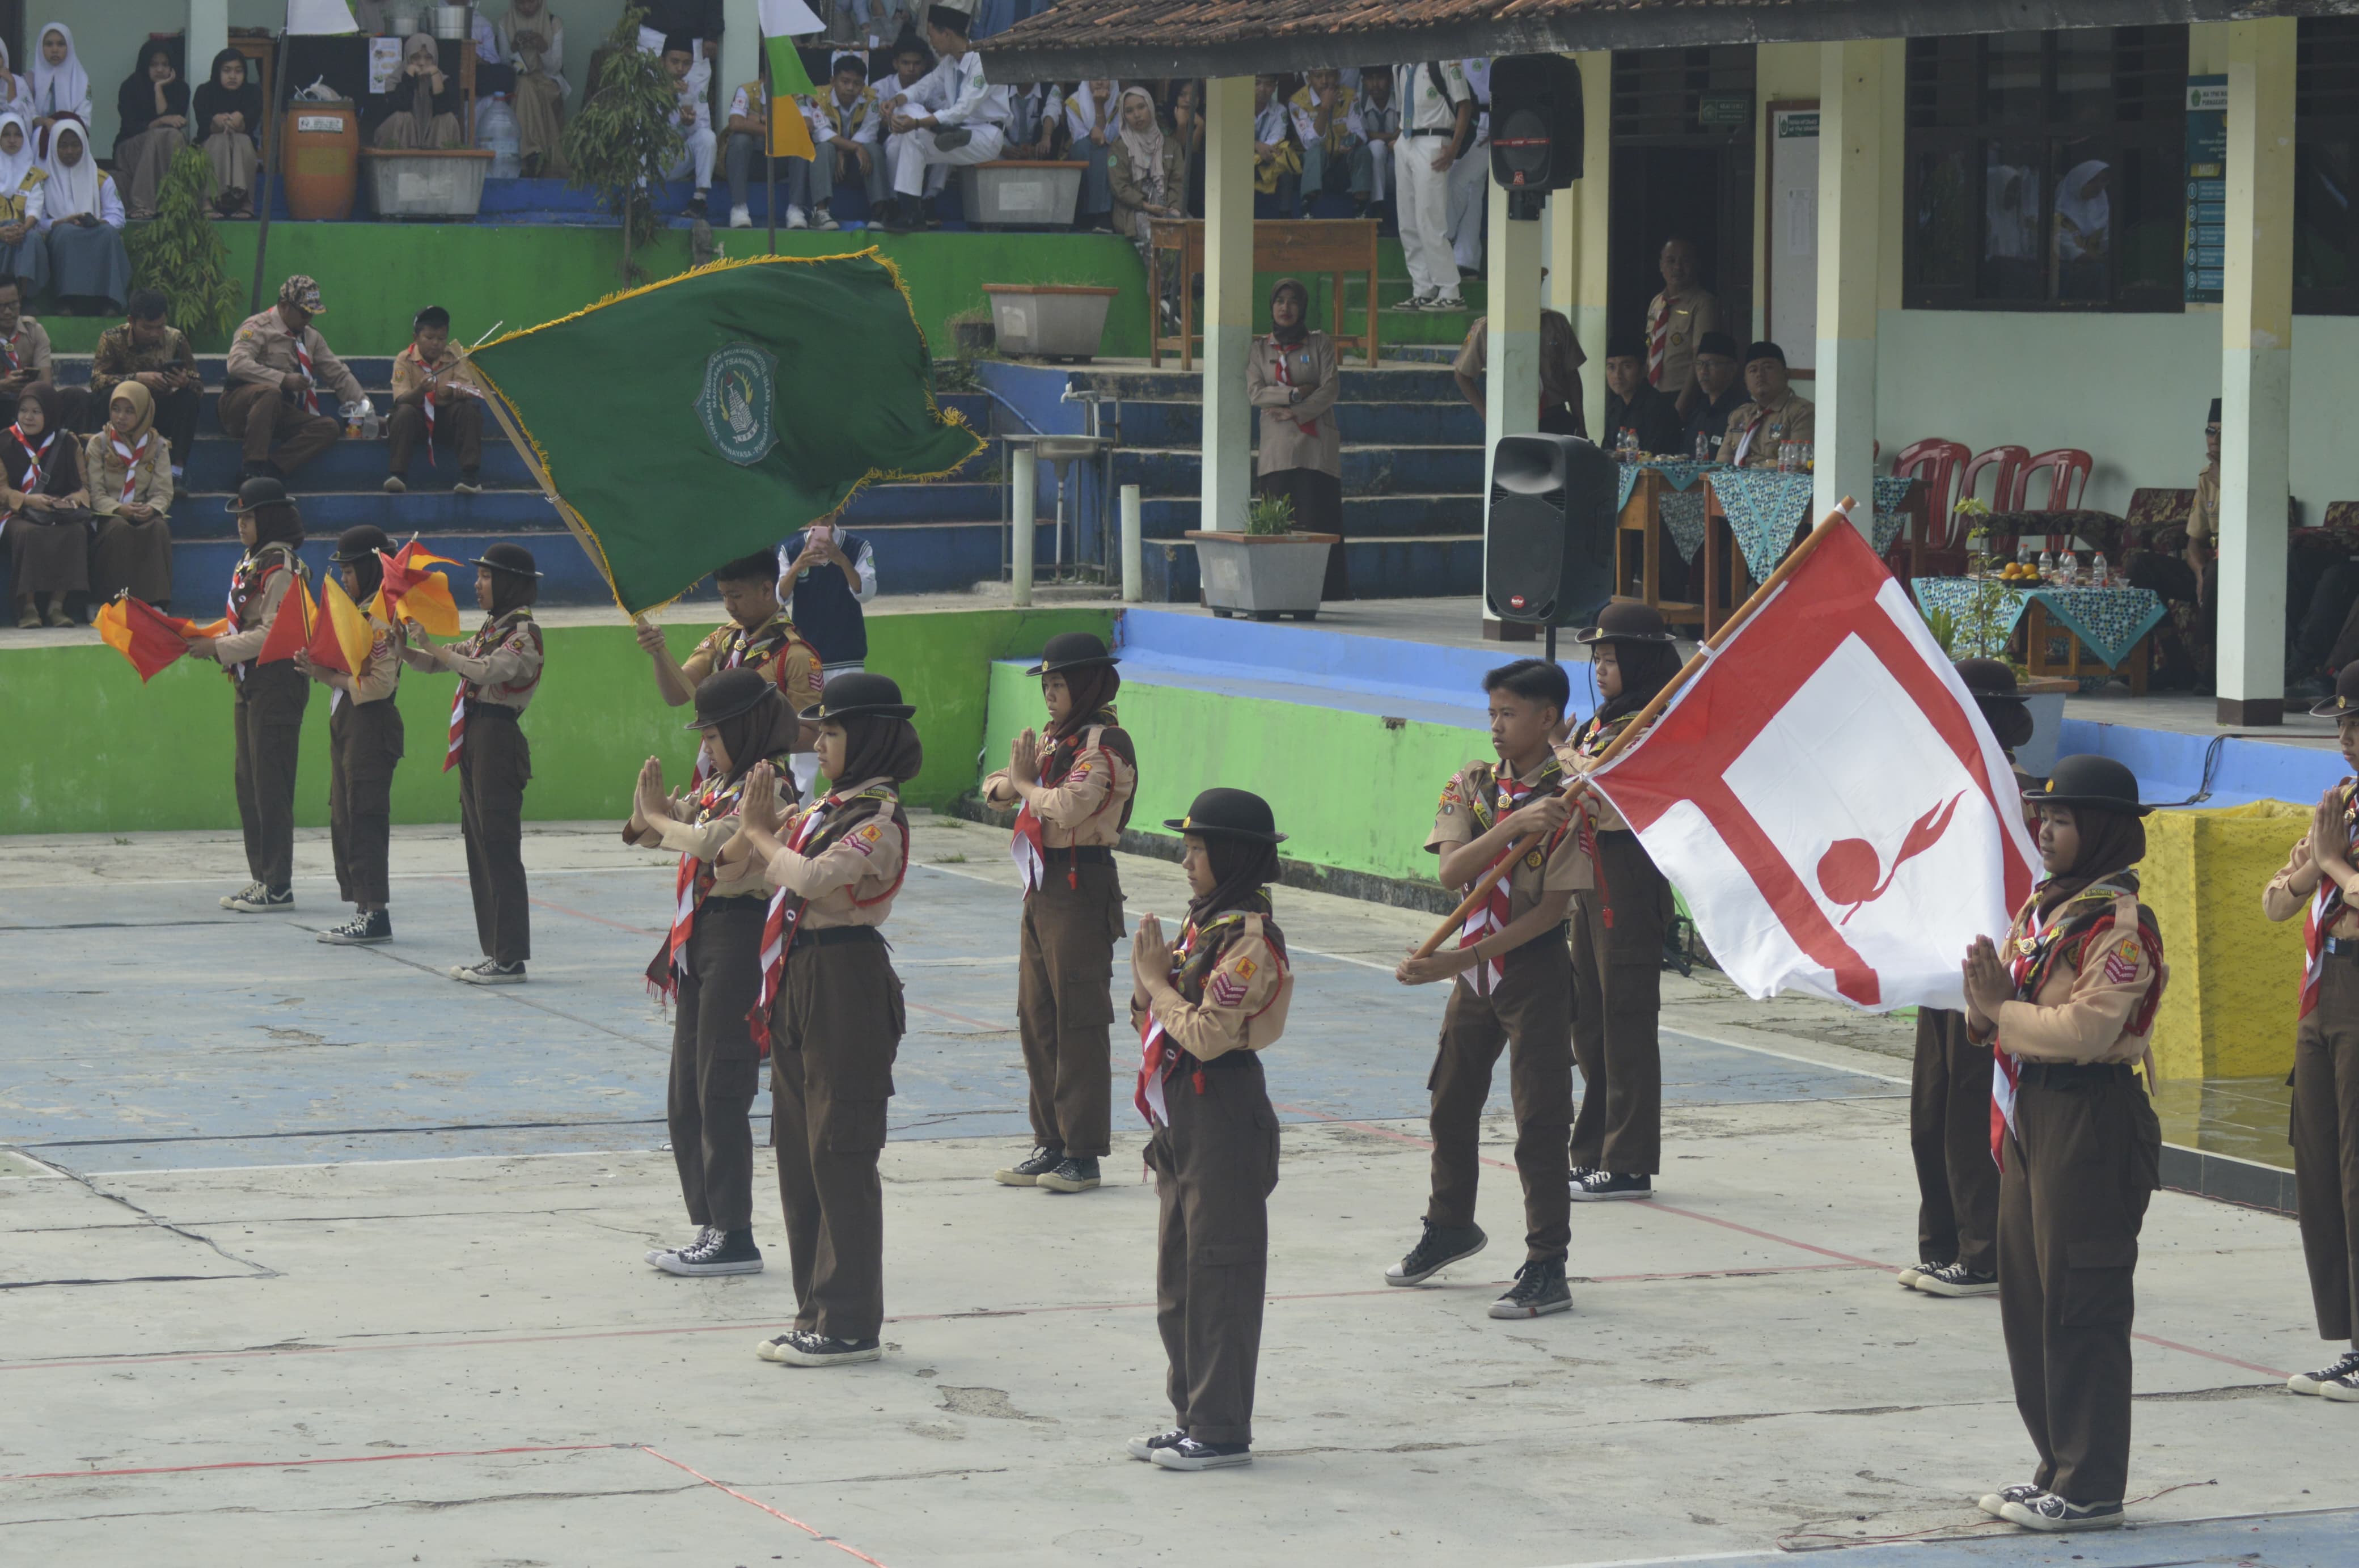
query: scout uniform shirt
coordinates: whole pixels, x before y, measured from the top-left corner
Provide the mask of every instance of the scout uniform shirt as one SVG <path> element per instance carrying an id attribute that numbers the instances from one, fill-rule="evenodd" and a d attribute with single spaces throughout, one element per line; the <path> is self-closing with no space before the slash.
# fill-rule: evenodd
<path id="1" fill-rule="evenodd" d="M 242 681 L 249 661 L 261 651 L 274 620 L 291 584 L 306 571 L 288 545 L 272 541 L 241 561 L 234 572 L 226 606 L 231 631 L 214 640 L 214 657 Z"/>
<path id="2" fill-rule="evenodd" d="M 2359 937 L 2359 916 L 2338 890 L 2326 887 L 2323 877 L 2313 875 L 2312 892 L 2296 893 L 2291 885 L 2295 875 L 2310 868 L 2310 835 L 2307 831 L 2290 851 L 2286 865 L 2270 879 L 2263 893 L 2264 913 L 2273 922 L 2287 920 L 2306 909 L 2315 909 L 2322 929 L 2311 931 L 2311 922 L 2305 920 L 2305 939 L 2332 938 L 2341 942 Z M 2346 825 L 2345 855 L 2354 853 L 2348 836 L 2359 828 L 2354 819 L 2359 809 L 2352 783 L 2346 779 L 2335 791 Z M 2315 1003 L 2318 953 L 2310 953 L 2304 983 L 2302 1012 L 2306 1016 Z"/>
<path id="3" fill-rule="evenodd" d="M 1553 755 L 1520 779 L 1502 778 L 1503 763 L 1469 762 L 1444 788 L 1425 848 L 1439 855 L 1480 837 L 1503 818 L 1541 792 L 1561 787 L 1563 768 Z M 1533 909 L 1544 894 L 1580 891 L 1594 885 L 1593 869 L 1574 832 L 1565 830 L 1553 842 L 1531 849 L 1503 880 L 1508 894 L 1503 899 L 1495 887 L 1488 902 L 1467 917 L 1459 945 L 1469 946 Z M 1504 975 L 1504 953 L 1459 977 L 1482 995 Z"/>
<path id="4" fill-rule="evenodd" d="M 2188 539 L 2202 546 L 2205 558 L 2209 559 L 2218 539 L 2221 490 L 2221 479 L 2219 466 L 2214 463 L 2207 466 L 2197 477 L 2187 529 Z"/>
<path id="5" fill-rule="evenodd" d="M 35 381 L 54 381 L 51 341 L 44 327 L 29 313 L 20 315 L 16 332 L 0 344 L 0 379 L 15 383 L 19 388 Z M 102 382 L 96 367 L 100 361 L 94 359 L 91 384 L 94 392 L 103 391 L 120 376 Z M 119 332 L 127 336 L 127 325 L 112 329 L 101 337 L 100 349 L 103 354 L 106 338 Z M 193 355 L 190 356 L 190 368 L 194 368 Z"/>
<path id="6" fill-rule="evenodd" d="M 1676 399 L 1691 384 L 1695 346 L 1702 333 L 1719 330 L 1721 321 L 1717 298 L 1702 290 L 1673 298 L 1668 290 L 1657 293 L 1647 307 L 1647 380 L 1666 395 Z"/>
<path id="7" fill-rule="evenodd" d="M 2145 920 L 2135 889 L 2102 878 L 2040 920 L 2035 895 L 2018 914 L 1999 955 L 2017 975 L 2017 997 L 2003 1004 L 1995 1021 L 1997 1043 L 2008 1054 L 2029 1062 L 2074 1064 L 2134 1063 L 2146 1052 L 2156 1009 L 2168 977 L 2158 932 Z M 1992 1036 L 1984 1032 L 1976 1043 L 1988 1043 Z"/>
<path id="8" fill-rule="evenodd" d="M 395 628 L 364 604 L 363 610 L 371 629 L 372 640 L 369 652 L 364 658 L 361 669 L 352 674 L 349 698 L 356 704 L 364 704 L 393 698 L 397 687 L 402 663 L 397 651 Z M 331 693 L 332 713 L 347 693 L 339 689 Z"/>
<path id="9" fill-rule="evenodd" d="M 439 649 L 443 666 L 462 677 L 454 702 L 485 702 L 521 713 L 530 702 L 543 671 L 544 651 L 541 628 L 533 621 L 530 607 L 520 607 L 495 619 L 488 619 L 474 635 Z"/>
<path id="10" fill-rule="evenodd" d="M 1100 743 L 1106 725 L 1092 725 L 1071 743 L 1043 743 L 1039 754 L 1044 766 L 1052 744 L 1071 744 L 1078 751 L 1072 765 L 1056 785 L 1018 789 L 1005 768 L 987 777 L 984 786 L 984 800 L 996 807 L 1025 805 L 1038 822 L 1043 850 L 1118 845 L 1123 822 L 1138 780 L 1136 769 Z"/>
<path id="11" fill-rule="evenodd" d="M 1174 946 L 1171 982 L 1179 995 L 1148 1002 L 1135 985 L 1130 1012 L 1134 1028 L 1143 1028 L 1149 1015 L 1161 1026 L 1166 1039 L 1198 1062 L 1210 1062 L 1234 1051 L 1258 1051 L 1279 1039 L 1287 1020 L 1294 985 L 1290 970 L 1265 933 L 1266 915 L 1234 909 L 1215 916 L 1201 928 L 1188 922 Z"/>
<path id="12" fill-rule="evenodd" d="M 223 372 L 227 383 L 255 382 L 279 385 L 281 376 L 289 372 L 305 372 L 315 387 L 332 388 L 342 407 L 360 403 L 365 395 L 353 375 L 332 351 L 317 329 L 307 324 L 299 338 L 288 330 L 276 305 L 246 319 L 236 330 Z M 310 364 L 308 373 L 297 354 L 299 341 Z"/>
<path id="13" fill-rule="evenodd" d="M 700 642 L 680 668 L 691 689 L 714 673 L 741 667 L 752 669 L 768 678 L 785 698 L 791 712 L 800 714 L 821 702 L 821 661 L 813 646 L 799 634 L 791 619 L 781 610 L 751 632 L 733 621 L 717 628 Z"/>
<path id="14" fill-rule="evenodd" d="M 432 373 L 435 390 L 455 387 L 480 397 L 483 389 L 470 364 L 447 345 L 442 358 L 429 365 L 422 357 L 414 341 L 394 357 L 391 373 L 392 396 L 396 403 L 427 387 Z"/>
<path id="15" fill-rule="evenodd" d="M 1554 746 L 1555 758 L 1567 774 L 1593 771 L 1603 753 L 1636 716 L 1635 712 L 1612 721 L 1602 721 L 1593 716 L 1581 724 L 1566 739 Z M 1627 823 L 1601 792 L 1593 789 L 1583 796 L 1580 809 L 1588 815 L 1593 832 L 1630 831 Z"/>
<path id="16" fill-rule="evenodd" d="M 129 323 L 119 323 L 102 333 L 94 349 L 89 383 L 93 398 L 103 403 L 110 398 L 114 387 L 139 374 L 177 369 L 195 373 L 200 367 L 188 338 L 177 328 L 166 327 L 159 343 L 146 348 L 134 343 Z M 42 333 L 38 363 L 46 367 L 49 360 L 48 338 Z M 185 464 L 187 453 L 177 454 Z"/>
<path id="17" fill-rule="evenodd" d="M 908 864 L 908 830 L 894 818 L 898 798 L 893 779 L 881 776 L 829 795 L 781 826 L 782 848 L 762 869 L 768 881 L 784 894 L 805 900 L 797 926 L 804 931 L 858 926 L 881 927 L 886 921 Z M 829 816 L 864 796 L 878 799 L 886 807 L 811 856 L 795 848 L 797 840 L 814 841 L 824 834 Z"/>
<path id="18" fill-rule="evenodd" d="M 1299 343 L 1281 346 L 1273 336 L 1257 337 L 1249 349 L 1247 377 L 1249 401 L 1262 409 L 1256 474 L 1266 474 L 1299 468 L 1341 476 L 1341 430 L 1333 410 L 1341 387 L 1337 354 L 1332 339 L 1323 332 L 1310 330 Z M 1298 388 L 1304 394 L 1299 400 L 1290 400 Z"/>
<path id="19" fill-rule="evenodd" d="M 1585 363 L 1585 355 L 1571 321 L 1560 312 L 1544 307 L 1540 313 L 1539 407 L 1542 414 L 1560 408 L 1570 408 L 1577 421 L 1582 419 L 1579 370 Z M 1452 365 L 1452 371 L 1481 383 L 1487 375 L 1487 315 L 1474 320 Z"/>
<path id="20" fill-rule="evenodd" d="M 649 823 L 627 841 L 638 847 L 667 849 L 699 864 L 697 898 L 738 898 L 767 895 L 765 863 L 755 855 L 723 865 L 714 859 L 738 831 L 738 809 L 746 778 L 742 775 L 734 782 L 715 779 L 690 796 L 669 801 L 669 816 Z M 778 821 L 789 821 L 799 800 L 788 772 L 780 768 L 773 786 Z"/>
<path id="21" fill-rule="evenodd" d="M 1750 468 L 1777 468 L 1781 445 L 1786 442 L 1813 443 L 1814 440 L 1815 406 L 1788 388 L 1784 399 L 1768 408 L 1748 400 L 1731 415 L 1719 452 L 1719 461 Z"/>

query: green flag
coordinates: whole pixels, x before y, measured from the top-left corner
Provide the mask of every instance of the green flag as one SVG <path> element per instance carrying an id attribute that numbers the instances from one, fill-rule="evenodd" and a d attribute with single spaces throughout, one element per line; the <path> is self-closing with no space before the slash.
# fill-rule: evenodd
<path id="1" fill-rule="evenodd" d="M 839 508 L 864 483 L 941 477 L 981 450 L 984 440 L 931 398 L 929 353 L 897 272 L 873 250 L 825 258 L 763 257 L 714 264 L 491 343 L 470 355 L 480 376 L 513 414 L 558 505 L 629 614 L 678 598 L 714 567 L 775 544 Z"/>
<path id="2" fill-rule="evenodd" d="M 778 97 L 814 95 L 816 92 L 792 38 L 772 37 L 764 39 L 771 70 L 772 93 Z"/>

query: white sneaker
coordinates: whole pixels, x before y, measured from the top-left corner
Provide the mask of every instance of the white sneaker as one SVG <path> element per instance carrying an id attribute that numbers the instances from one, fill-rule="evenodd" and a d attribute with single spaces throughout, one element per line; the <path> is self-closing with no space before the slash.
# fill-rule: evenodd
<path id="1" fill-rule="evenodd" d="M 243 903 L 260 900 L 266 895 L 267 889 L 258 881 L 251 882 L 238 892 L 222 897 L 218 905 L 224 909 L 237 909 Z"/>
<path id="2" fill-rule="evenodd" d="M 750 229 L 753 225 L 749 208 L 742 203 L 732 206 L 729 221 L 729 226 L 734 229 Z"/>
<path id="3" fill-rule="evenodd" d="M 1462 312 L 1468 308 L 1462 296 L 1456 290 L 1439 294 L 1424 307 L 1427 310 L 1438 312 Z"/>
<path id="4" fill-rule="evenodd" d="M 838 223 L 832 214 L 831 207 L 825 203 L 814 206 L 811 217 L 811 228 L 821 231 L 833 231 L 839 228 Z"/>
<path id="5" fill-rule="evenodd" d="M 791 205 L 787 208 L 785 227 L 790 230 L 807 229 L 809 225 L 806 214 L 800 207 Z"/>
<path id="6" fill-rule="evenodd" d="M 1433 308 L 1435 300 L 1438 297 L 1438 290 L 1427 289 L 1414 292 L 1396 309 L 1406 311 L 1423 311 Z"/>
<path id="7" fill-rule="evenodd" d="M 697 1235 L 690 1242 L 676 1247 L 649 1249 L 645 1255 L 645 1261 L 652 1266 L 661 1267 L 660 1258 L 691 1251 L 704 1243 L 712 1232 L 712 1226 L 701 1226 Z"/>
<path id="8" fill-rule="evenodd" d="M 483 985 L 524 984 L 526 980 L 526 965 L 520 961 L 504 967 L 496 960 L 487 957 L 472 965 L 456 965 L 448 970 L 451 978 L 464 983 Z"/>
<path id="9" fill-rule="evenodd" d="M 2346 1402 L 2359 1402 L 2359 1350 L 2354 1350 L 2326 1367 L 2311 1372 L 2293 1374 L 2288 1380 L 2288 1388 L 2296 1394 L 2314 1395 Z"/>

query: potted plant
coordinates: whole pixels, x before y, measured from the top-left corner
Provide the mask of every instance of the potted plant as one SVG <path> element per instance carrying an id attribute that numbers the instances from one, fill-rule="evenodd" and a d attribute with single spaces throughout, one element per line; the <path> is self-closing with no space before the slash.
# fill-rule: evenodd
<path id="1" fill-rule="evenodd" d="M 1220 618 L 1243 614 L 1261 622 L 1289 615 L 1308 622 L 1318 613 L 1330 551 L 1341 543 L 1341 535 L 1295 531 L 1290 498 L 1259 495 L 1251 502 L 1245 531 L 1189 531 L 1183 536 L 1196 546 L 1204 602 Z"/>
<path id="2" fill-rule="evenodd" d="M 627 6 L 606 39 L 608 58 L 597 85 L 566 125 L 561 143 L 571 189 L 592 191 L 600 203 L 621 218 L 623 250 L 618 272 L 627 285 L 647 276 L 633 256 L 652 244 L 666 225 L 655 212 L 652 192 L 676 161 L 683 140 L 677 123 L 678 94 L 658 57 L 641 49 L 637 38 L 644 10 Z"/>

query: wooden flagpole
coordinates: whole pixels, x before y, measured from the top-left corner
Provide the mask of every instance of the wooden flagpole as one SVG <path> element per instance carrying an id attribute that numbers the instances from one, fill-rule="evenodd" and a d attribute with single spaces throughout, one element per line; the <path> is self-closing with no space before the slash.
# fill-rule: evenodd
<path id="1" fill-rule="evenodd" d="M 592 561 L 600 565 L 603 576 L 606 574 L 605 558 L 594 540 L 562 500 L 529 441 L 525 439 L 507 407 L 504 395 L 486 380 L 484 400 L 562 520 Z M 642 615 L 633 615 L 635 624 L 646 624 Z M 612 577 L 608 576 L 611 593 L 613 588 Z"/>
<path id="2" fill-rule="evenodd" d="M 1591 771 L 1603 768 L 1629 744 L 1648 728 L 1680 689 L 1701 670 L 1712 652 L 1746 622 L 1835 527 L 1848 527 L 1854 501 L 1847 495 L 1773 571 L 1771 574 L 1718 629 L 1703 637 L 1697 651 L 1614 738 Z M 1484 902 L 1507 870 L 1540 844 L 1543 835 L 1534 834 L 1516 843 L 1484 876 L 1456 909 L 1413 953 L 1414 958 L 1429 957 L 1462 927 L 1463 921 Z M 1590 789 L 1588 773 L 1570 780 L 1561 794 L 1577 802 Z"/>

